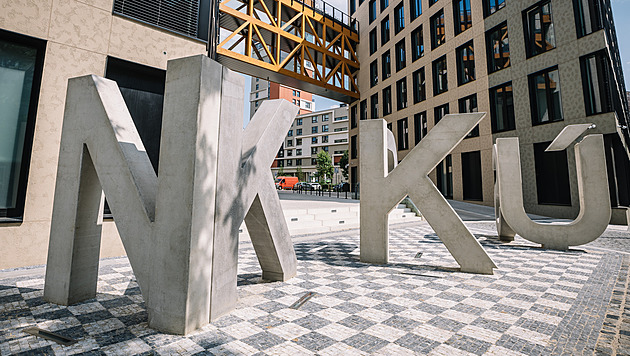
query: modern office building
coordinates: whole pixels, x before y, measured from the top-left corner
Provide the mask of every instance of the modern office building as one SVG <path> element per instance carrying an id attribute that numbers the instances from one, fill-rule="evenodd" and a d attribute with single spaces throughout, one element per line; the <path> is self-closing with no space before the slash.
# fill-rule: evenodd
<path id="1" fill-rule="evenodd" d="M 271 99 L 284 99 L 300 107 L 299 115 L 306 114 L 315 111 L 315 104 L 313 100 L 312 93 L 306 92 L 277 83 L 258 78 L 252 78 L 251 80 L 250 101 L 250 118 L 253 116 L 264 100 Z"/>
<path id="2" fill-rule="evenodd" d="M 130 1 L 114 0 L 83 1 L 71 0 L 13 1 L 0 0 L 0 269 L 12 267 L 44 264 L 46 260 L 67 84 L 69 78 L 92 74 L 103 76 L 117 81 L 153 164 L 157 168 L 166 64 L 169 59 L 206 53 L 207 23 L 207 1 L 158 2 L 136 1 L 129 7 Z M 103 223 L 102 256 L 118 256 L 125 253 L 112 220 Z"/>
<path id="3" fill-rule="evenodd" d="M 488 114 L 480 123 L 430 175 L 446 198 L 493 205 L 494 179 L 492 164 L 492 144 L 499 137 L 519 137 L 520 143 L 525 208 L 528 212 L 573 219 L 580 211 L 573 147 L 562 152 L 545 154 L 544 149 L 567 124 L 592 123 L 597 126 L 587 132 L 604 134 L 611 200 L 614 207 L 630 206 L 630 184 L 628 106 L 616 37 L 609 0 L 349 0 L 350 15 L 359 21 L 361 44 L 358 50 L 358 58 L 361 64 L 358 80 L 361 98 L 350 106 L 350 180 L 354 189 L 359 178 L 359 121 L 384 118 L 396 138 L 399 159 L 403 159 L 446 113 L 484 112 Z"/>
<path id="4" fill-rule="evenodd" d="M 340 107 L 299 115 L 295 119 L 272 166 L 272 171 L 276 176 L 281 169 L 284 175 L 297 176 L 299 166 L 301 167 L 305 181 L 315 181 L 316 163 L 317 154 L 322 150 L 327 152 L 331 156 L 336 173 L 331 178 L 333 184 L 345 181 L 339 163 L 340 159 L 348 148 L 348 107 L 344 105 Z"/>

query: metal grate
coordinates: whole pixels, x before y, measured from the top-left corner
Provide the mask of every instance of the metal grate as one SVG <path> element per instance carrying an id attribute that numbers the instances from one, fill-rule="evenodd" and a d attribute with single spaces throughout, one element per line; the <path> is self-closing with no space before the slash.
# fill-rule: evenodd
<path id="1" fill-rule="evenodd" d="M 122 15 L 159 27 L 181 33 L 188 36 L 194 37 L 198 37 L 199 0 L 115 0 L 113 13 Z"/>

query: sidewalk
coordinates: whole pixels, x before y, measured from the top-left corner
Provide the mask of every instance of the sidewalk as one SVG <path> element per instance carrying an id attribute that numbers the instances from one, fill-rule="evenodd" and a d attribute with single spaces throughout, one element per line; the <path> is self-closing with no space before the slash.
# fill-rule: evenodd
<path id="1" fill-rule="evenodd" d="M 466 222 L 498 267 L 493 276 L 461 273 L 449 253 L 426 223 L 390 230 L 390 263 L 386 265 L 363 264 L 358 259 L 358 230 L 298 238 L 294 243 L 298 261 L 298 276 L 284 283 L 263 281 L 252 246 L 241 245 L 239 253 L 239 302 L 236 310 L 194 334 L 184 337 L 161 334 L 148 328 L 143 299 L 126 258 L 104 260 L 100 267 L 98 297 L 67 308 L 43 302 L 43 273 L 0 279 L 0 354 L 71 354 L 85 352 L 94 355 L 172 354 L 225 355 L 414 355 L 546 355 L 630 352 L 630 321 L 626 304 L 630 254 L 590 247 L 562 252 L 541 249 L 519 238 L 510 244 L 500 243 L 488 223 Z M 80 341 L 67 348 L 20 331 L 27 326 L 37 326 Z M 309 290 L 318 294 L 297 310 L 288 308 Z M 622 232 L 612 229 L 606 235 L 623 236 Z"/>

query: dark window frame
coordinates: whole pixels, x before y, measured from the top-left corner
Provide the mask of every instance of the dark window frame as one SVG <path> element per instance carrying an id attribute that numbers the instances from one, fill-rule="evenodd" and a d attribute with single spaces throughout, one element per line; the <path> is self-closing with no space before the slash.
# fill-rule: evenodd
<path id="1" fill-rule="evenodd" d="M 423 111 L 418 113 L 414 114 L 414 132 L 415 146 L 426 136 L 428 132 L 428 128 L 427 111 Z"/>
<path id="2" fill-rule="evenodd" d="M 378 48 L 377 32 L 376 28 L 373 28 L 369 33 L 369 51 L 370 55 L 372 55 L 377 52 Z"/>
<path id="3" fill-rule="evenodd" d="M 511 66 L 510 52 L 509 47 L 509 29 L 506 22 L 502 22 L 502 23 L 496 26 L 489 30 L 485 32 L 486 46 L 486 50 L 488 69 L 488 74 L 489 74 L 508 68 Z M 500 59 L 504 61 L 503 67 L 498 65 L 499 60 L 495 60 L 492 42 L 494 42 L 492 36 L 496 33 L 503 30 L 505 28 L 505 36 L 507 39 L 507 61 L 505 57 L 504 47 L 501 40 L 498 41 L 499 55 Z M 499 35 L 499 39 L 503 36 Z"/>
<path id="4" fill-rule="evenodd" d="M 492 133 L 496 133 L 510 131 L 516 129 L 514 107 L 514 99 L 512 82 L 510 81 L 489 89 L 490 95 L 491 124 L 492 128 Z M 498 96 L 500 94 L 504 102 L 502 108 L 502 112 L 504 119 L 504 125 L 507 121 L 505 128 L 499 129 L 496 120 L 497 116 L 496 107 Z M 509 102 L 509 101 L 511 95 L 511 106 L 505 104 Z M 502 92 L 497 95 L 497 90 L 502 90 Z M 510 87 L 509 91 L 506 89 Z"/>
<path id="5" fill-rule="evenodd" d="M 453 20 L 455 36 L 459 35 L 467 30 L 472 27 L 472 15 L 471 0 L 453 0 L 453 14 L 454 22 Z M 461 7 L 462 2 L 465 6 Z M 466 9 L 466 5 L 469 7 Z M 464 11 L 462 14 L 462 9 Z"/>
<path id="6" fill-rule="evenodd" d="M 434 107 L 434 125 L 437 125 L 442 118 L 446 115 L 450 114 L 450 107 L 449 103 L 446 103 L 441 105 Z"/>
<path id="7" fill-rule="evenodd" d="M 380 27 L 381 31 L 381 46 L 385 45 L 391 38 L 390 31 L 389 14 L 387 14 L 381 22 Z"/>
<path id="8" fill-rule="evenodd" d="M 445 25 L 444 9 L 441 9 L 432 16 L 431 15 L 430 22 L 431 45 L 431 49 L 434 50 L 442 45 L 446 42 Z M 441 31 L 439 30 L 441 26 Z"/>
<path id="9" fill-rule="evenodd" d="M 458 103 L 459 113 L 473 113 L 478 112 L 478 107 L 477 94 L 474 94 L 458 99 Z M 474 126 L 476 127 L 464 138 L 479 137 L 479 125 Z M 467 106 L 467 104 L 474 101 L 475 106 L 473 110 L 470 110 Z"/>
<path id="10" fill-rule="evenodd" d="M 35 61 L 33 72 L 31 91 L 29 95 L 29 103 L 27 110 L 22 153 L 19 168 L 19 175 L 17 179 L 16 198 L 14 207 L 10 208 L 0 209 L 0 219 L 5 218 L 12 220 L 11 222 L 21 222 L 23 218 L 25 207 L 29 173 L 30 169 L 33 146 L 35 128 L 37 117 L 37 111 L 39 100 L 47 42 L 36 38 L 7 31 L 0 29 L 0 40 L 12 43 L 19 46 L 25 46 L 30 47 L 36 50 Z"/>
<path id="11" fill-rule="evenodd" d="M 408 130 L 409 127 L 408 122 L 408 118 L 405 117 L 397 120 L 397 150 L 400 151 L 409 149 L 409 145 Z"/>
<path id="12" fill-rule="evenodd" d="M 551 5 L 551 0 L 544 0 L 528 8 L 522 12 L 526 53 L 526 58 L 531 58 L 541 54 L 552 50 L 556 48 L 555 31 L 553 24 L 553 11 Z M 536 50 L 536 34 L 532 32 L 532 25 L 535 25 L 536 21 L 532 19 L 531 15 L 535 14 L 539 15 L 541 19 L 545 16 L 543 12 L 544 7 L 548 5 L 549 7 L 550 26 L 547 26 L 547 31 L 553 32 L 552 37 L 554 42 L 552 47 L 547 48 L 547 47 Z M 544 25 L 542 21 L 540 21 L 541 31 L 541 40 L 547 37 L 546 34 Z"/>
<path id="13" fill-rule="evenodd" d="M 532 126 L 544 125 L 545 124 L 562 121 L 564 120 L 562 106 L 562 100 L 559 92 L 558 91 L 559 99 L 559 108 L 555 108 L 556 104 L 553 98 L 553 91 L 550 86 L 550 81 L 549 74 L 552 72 L 557 72 L 559 78 L 559 73 L 558 66 L 554 66 L 528 75 L 528 79 L 530 103 Z M 545 94 L 546 104 L 548 108 L 548 113 L 549 121 L 542 121 L 538 116 L 538 107 L 540 104 L 537 99 L 536 88 L 537 83 L 536 78 L 542 75 L 545 82 Z M 556 117 L 556 109 L 559 109 L 559 117 Z M 558 86 L 560 86 L 558 78 Z"/>
<path id="14" fill-rule="evenodd" d="M 420 58 L 424 56 L 424 49 L 423 32 L 422 23 L 418 27 L 411 32 L 411 46 L 412 62 L 414 62 Z"/>
<path id="15" fill-rule="evenodd" d="M 395 46 L 396 60 L 396 72 L 398 72 L 406 67 L 406 47 L 405 38 L 402 38 L 401 40 L 397 42 Z"/>
<path id="16" fill-rule="evenodd" d="M 378 14 L 378 12 L 376 6 L 376 0 L 370 0 L 369 3 L 368 7 L 369 9 L 369 24 L 371 24 L 376 18 Z"/>
<path id="17" fill-rule="evenodd" d="M 396 82 L 396 92 L 397 106 L 397 110 L 402 110 L 408 107 L 408 100 L 407 95 L 408 97 L 407 88 L 406 77 L 403 77 Z"/>
<path id="18" fill-rule="evenodd" d="M 376 119 L 379 117 L 378 114 L 378 92 L 373 94 L 370 97 L 370 113 L 371 119 Z"/>
<path id="19" fill-rule="evenodd" d="M 456 61 L 457 73 L 458 87 L 471 82 L 476 80 L 476 76 L 475 69 L 475 65 L 474 44 L 472 39 L 456 49 Z M 469 51 L 473 53 L 466 55 L 469 59 L 472 55 L 472 59 L 465 60 L 464 51 Z"/>
<path id="20" fill-rule="evenodd" d="M 383 117 L 392 113 L 392 97 L 391 86 L 392 85 L 388 86 L 382 90 L 383 102 Z"/>
<path id="21" fill-rule="evenodd" d="M 504 8 L 506 4 L 506 0 L 483 0 L 484 16 L 484 18 L 489 16 Z"/>
<path id="22" fill-rule="evenodd" d="M 425 67 L 421 67 L 412 73 L 413 93 L 414 100 L 414 104 L 416 104 L 426 100 L 427 97 L 426 92 L 426 76 Z"/>
<path id="23" fill-rule="evenodd" d="M 405 28 L 404 13 L 404 1 L 402 1 L 395 7 L 394 12 L 394 32 L 395 36 L 397 34 Z"/>
<path id="24" fill-rule="evenodd" d="M 433 96 L 439 95 L 448 91 L 448 77 L 447 56 L 443 55 L 437 59 L 432 62 L 433 88 Z M 444 68 L 438 68 L 439 64 L 444 62 Z"/>
<path id="25" fill-rule="evenodd" d="M 383 81 L 391 77 L 391 57 L 390 50 L 388 49 L 382 54 L 381 59 L 382 62 L 381 65 Z"/>
<path id="26" fill-rule="evenodd" d="M 370 87 L 374 87 L 378 82 L 378 60 L 376 59 L 370 63 Z"/>

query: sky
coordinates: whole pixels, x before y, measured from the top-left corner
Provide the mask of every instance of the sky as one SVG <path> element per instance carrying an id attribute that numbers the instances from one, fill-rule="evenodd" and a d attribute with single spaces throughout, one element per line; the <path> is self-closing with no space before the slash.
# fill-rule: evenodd
<path id="1" fill-rule="evenodd" d="M 622 64 L 624 75 L 626 90 L 630 92 L 630 20 L 630 0 L 611 0 L 613 10 L 613 14 Z M 314 95 L 315 105 L 315 110 L 319 111 L 338 106 L 339 102 L 325 98 L 320 96 Z M 244 105 L 245 108 L 243 126 L 245 127 L 249 119 L 249 105 L 250 77 L 246 75 L 242 75 L 246 78 L 246 89 Z M 347 13 L 347 0 L 328 0 L 326 2 L 346 13 Z"/>
<path id="2" fill-rule="evenodd" d="M 628 21 L 630 17 L 630 0 L 612 0 L 613 16 L 617 35 L 617 39 L 619 47 L 624 75 L 625 80 L 626 90 L 630 90 L 630 21 Z"/>

